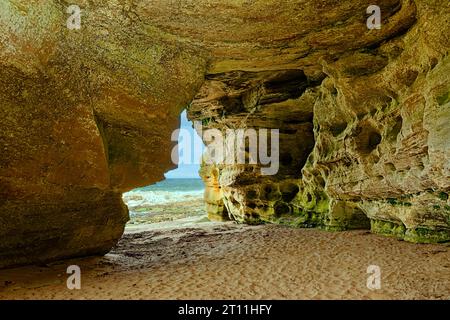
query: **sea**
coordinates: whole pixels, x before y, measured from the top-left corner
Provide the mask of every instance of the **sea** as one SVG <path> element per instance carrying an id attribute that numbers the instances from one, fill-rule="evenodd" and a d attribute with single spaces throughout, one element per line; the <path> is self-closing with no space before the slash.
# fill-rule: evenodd
<path id="1" fill-rule="evenodd" d="M 200 179 L 177 179 L 166 179 L 149 186 L 138 188 L 124 194 L 123 198 L 125 202 L 130 208 L 142 206 L 166 204 L 202 199 L 204 191 L 204 182 Z"/>

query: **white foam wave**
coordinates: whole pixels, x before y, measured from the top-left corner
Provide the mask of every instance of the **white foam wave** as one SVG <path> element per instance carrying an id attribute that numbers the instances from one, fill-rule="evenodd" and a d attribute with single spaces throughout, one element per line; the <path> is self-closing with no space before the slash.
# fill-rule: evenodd
<path id="1" fill-rule="evenodd" d="M 152 205 L 173 203 L 189 201 L 201 199 L 203 198 L 203 190 L 189 191 L 147 191 L 135 190 L 125 193 L 123 196 L 123 201 L 127 204 L 129 208 Z"/>

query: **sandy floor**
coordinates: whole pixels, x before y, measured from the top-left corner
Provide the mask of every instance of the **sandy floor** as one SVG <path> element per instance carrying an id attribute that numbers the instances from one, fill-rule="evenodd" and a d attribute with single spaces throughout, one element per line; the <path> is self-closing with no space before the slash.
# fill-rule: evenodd
<path id="1" fill-rule="evenodd" d="M 0 299 L 185 299 L 352 299 L 450 299 L 450 247 L 446 245 L 416 245 L 370 234 L 364 231 L 343 232 L 335 233 L 309 229 L 294 229 L 277 226 L 244 226 L 231 223 L 198 223 L 190 218 L 183 223 L 175 225 L 167 223 L 131 227 L 115 249 L 105 257 L 83 259 L 60 262 L 55 264 L 0 271 Z M 68 290 L 66 286 L 66 267 L 72 264 L 80 265 L 82 273 L 82 290 Z M 381 290 L 370 291 L 366 286 L 368 265 L 378 265 L 381 269 Z"/>

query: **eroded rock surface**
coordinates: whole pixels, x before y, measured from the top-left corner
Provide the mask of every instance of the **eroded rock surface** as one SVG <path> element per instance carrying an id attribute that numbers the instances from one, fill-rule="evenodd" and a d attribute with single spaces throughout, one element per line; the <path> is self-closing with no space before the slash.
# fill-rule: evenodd
<path id="1" fill-rule="evenodd" d="M 272 222 L 309 227 L 321 227 L 331 230 L 370 228 L 374 232 L 398 237 L 413 242 L 441 242 L 450 240 L 450 209 L 448 197 L 450 186 L 449 104 L 450 68 L 448 53 L 450 47 L 449 32 L 450 6 L 440 2 L 404 1 L 386 3 L 382 30 L 362 33 L 364 20 L 337 22 L 318 33 L 312 31 L 305 36 L 311 46 L 306 57 L 298 59 L 294 68 L 274 71 L 210 73 L 189 110 L 191 119 L 202 120 L 207 128 L 218 128 L 224 131 L 228 128 L 280 128 L 280 172 L 272 177 L 262 176 L 252 165 L 222 165 L 217 176 L 223 195 L 224 217 L 249 223 Z M 216 219 L 217 213 L 210 207 L 210 216 Z M 323 41 L 329 50 L 321 52 Z M 338 32 L 348 30 L 347 38 Z M 315 55 L 314 62 L 308 59 Z"/>
<path id="2" fill-rule="evenodd" d="M 381 30 L 367 30 L 366 9 L 372 2 L 363 0 L 327 1 L 198 1 L 77 1 L 83 11 L 81 30 L 69 30 L 66 26 L 68 1 L 33 1 L 9 0 L 0 3 L 0 200 L 0 267 L 72 256 L 107 252 L 122 234 L 128 212 L 120 197 L 122 192 L 158 181 L 170 167 L 171 133 L 178 125 L 178 114 L 194 99 L 188 112 L 191 120 L 201 120 L 206 128 L 280 128 L 281 164 L 278 175 L 261 177 L 252 165 L 203 168 L 205 180 L 210 181 L 210 212 L 245 222 L 267 221 L 305 226 L 323 226 L 329 229 L 367 227 L 371 221 L 373 231 L 398 236 L 411 241 L 432 242 L 449 240 L 449 122 L 450 98 L 449 25 L 450 9 L 448 1 L 379 0 L 383 21 Z M 216 175 L 212 180 L 209 174 L 214 168 Z"/>
<path id="3" fill-rule="evenodd" d="M 179 112 L 192 98 L 203 79 L 205 62 L 200 49 L 193 51 L 181 42 L 168 39 L 135 16 L 129 4 L 103 1 L 79 2 L 83 10 L 81 30 L 69 30 L 66 26 L 68 1 L 3 1 L 0 5 L 0 91 L 0 144 L 2 149 L 0 160 L 0 266 L 12 265 L 72 256 L 107 252 L 121 236 L 128 217 L 128 211 L 121 198 L 121 193 L 136 187 L 151 184 L 163 178 L 163 173 L 174 167 L 170 158 L 172 131 L 179 126 Z"/>

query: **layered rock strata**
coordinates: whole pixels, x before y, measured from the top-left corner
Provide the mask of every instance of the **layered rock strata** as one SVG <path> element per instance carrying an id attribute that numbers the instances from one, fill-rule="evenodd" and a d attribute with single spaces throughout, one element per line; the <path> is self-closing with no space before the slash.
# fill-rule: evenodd
<path id="1" fill-rule="evenodd" d="M 448 54 L 450 43 L 444 30 L 449 30 L 450 9 L 448 4 L 417 2 L 404 2 L 395 8 L 383 29 L 390 33 L 370 43 L 342 41 L 330 47 L 346 50 L 325 54 L 318 63 L 321 67 L 320 72 L 311 72 L 310 65 L 279 71 L 210 73 L 189 109 L 190 119 L 203 121 L 205 128 L 218 128 L 224 132 L 230 128 L 280 128 L 280 172 L 272 177 L 263 176 L 251 165 L 220 165 L 213 168 L 219 184 L 225 210 L 219 205 L 209 207 L 209 214 L 215 219 L 220 212 L 222 217 L 248 223 L 273 222 L 305 227 L 320 227 L 330 230 L 369 228 L 374 232 L 416 242 L 444 242 L 450 240 L 450 216 L 449 195 L 450 183 L 449 106 L 450 67 Z M 208 165 L 204 165 L 203 174 L 209 175 Z"/>

